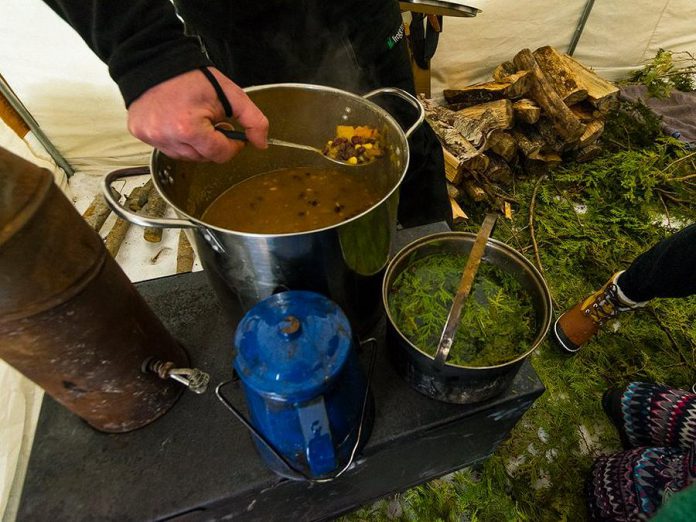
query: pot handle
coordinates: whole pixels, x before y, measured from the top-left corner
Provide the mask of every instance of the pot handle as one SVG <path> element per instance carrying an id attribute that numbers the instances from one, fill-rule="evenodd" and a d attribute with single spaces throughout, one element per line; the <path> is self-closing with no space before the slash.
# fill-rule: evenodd
<path id="1" fill-rule="evenodd" d="M 390 94 L 401 98 L 406 101 L 418 111 L 418 117 L 413 125 L 409 129 L 404 132 L 407 139 L 410 138 L 411 134 L 422 124 L 425 118 L 425 111 L 423 106 L 418 99 L 403 89 L 392 87 L 386 87 L 370 91 L 362 97 L 368 99 L 374 96 L 382 94 Z"/>
<path id="2" fill-rule="evenodd" d="M 151 172 L 148 167 L 142 166 L 119 169 L 111 172 L 106 175 L 102 181 L 102 190 L 105 199 L 115 214 L 130 223 L 145 227 L 166 228 L 195 228 L 196 225 L 187 220 L 167 218 L 157 218 L 140 215 L 133 212 L 127 209 L 119 203 L 118 199 L 115 198 L 111 189 L 113 183 L 124 178 L 147 175 Z"/>

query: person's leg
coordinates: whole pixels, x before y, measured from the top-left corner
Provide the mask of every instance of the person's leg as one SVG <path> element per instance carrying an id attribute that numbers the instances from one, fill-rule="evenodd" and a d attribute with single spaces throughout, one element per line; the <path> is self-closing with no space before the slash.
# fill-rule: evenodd
<path id="1" fill-rule="evenodd" d="M 569 353 L 575 353 L 595 335 L 606 321 L 613 318 L 620 312 L 631 310 L 643 306 L 647 301 L 656 297 L 684 297 L 696 293 L 696 225 L 691 225 L 666 239 L 661 241 L 635 259 L 627 270 L 615 273 L 604 286 L 562 314 L 551 329 L 551 336 L 562 349 Z"/>
<path id="2" fill-rule="evenodd" d="M 604 410 L 617 428 L 625 448 L 644 446 L 659 446 L 689 449 L 696 440 L 696 394 L 662 385 L 648 383 L 634 382 L 621 389 L 610 389 L 603 395 L 602 404 Z"/>
<path id="3" fill-rule="evenodd" d="M 617 282 L 619 289 L 631 300 L 640 302 L 656 298 L 664 298 L 685 297 L 696 293 L 696 224 L 693 224 L 658 243 L 634 260 L 627 270 L 620 275 Z"/>
<path id="4" fill-rule="evenodd" d="M 694 482 L 693 449 L 687 450 L 671 448 L 651 448 L 641 447 L 598 458 L 593 464 L 586 485 L 586 498 L 590 520 L 640 520 L 652 516 L 673 493 L 681 490 Z"/>

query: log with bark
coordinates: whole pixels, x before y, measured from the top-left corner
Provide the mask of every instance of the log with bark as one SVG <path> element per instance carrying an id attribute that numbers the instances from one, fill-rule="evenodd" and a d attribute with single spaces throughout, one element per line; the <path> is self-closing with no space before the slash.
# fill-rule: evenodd
<path id="1" fill-rule="evenodd" d="M 514 117 L 519 120 L 529 124 L 533 124 L 537 122 L 541 115 L 541 109 L 534 101 L 525 98 L 516 101 L 512 106 L 514 113 Z"/>
<path id="2" fill-rule="evenodd" d="M 489 165 L 484 174 L 485 178 L 493 182 L 506 186 L 512 184 L 513 175 L 512 170 L 508 163 L 501 157 L 493 153 L 487 153 L 489 160 Z"/>
<path id="3" fill-rule="evenodd" d="M 115 258 L 118 253 L 130 227 L 130 222 L 118 217 L 105 239 L 105 245 L 110 254 Z M 135 212 L 138 212 L 147 201 L 148 194 L 152 187 L 152 183 L 146 185 L 135 187 L 126 199 L 125 206 Z"/>
<path id="4" fill-rule="evenodd" d="M 432 128 L 445 148 L 451 155 L 451 161 L 450 170 L 452 179 L 448 176 L 451 182 L 457 184 L 461 179 L 465 170 L 470 172 L 479 173 L 485 171 L 488 165 L 488 159 L 480 152 L 452 126 L 438 119 L 431 114 L 426 110 L 426 117 Z"/>
<path id="5" fill-rule="evenodd" d="M 188 272 L 192 271 L 194 263 L 195 255 L 194 251 L 184 231 L 182 229 L 179 234 L 176 271 L 177 273 Z"/>
<path id="6" fill-rule="evenodd" d="M 579 84 L 575 74 L 568 64 L 563 55 L 550 46 L 544 46 L 534 51 L 533 56 L 549 82 L 553 87 L 566 105 L 572 105 L 580 102 L 587 98 L 588 94 L 587 90 Z"/>
<path id="7" fill-rule="evenodd" d="M 438 105 L 431 100 L 421 98 L 429 123 L 436 121 L 454 128 L 471 144 L 475 147 L 481 147 L 485 142 L 485 138 L 492 130 L 511 127 L 513 122 L 513 115 L 509 99 L 484 104 L 468 109 L 457 111 Z"/>
<path id="8" fill-rule="evenodd" d="M 167 204 L 163 199 L 157 190 L 151 190 L 147 203 L 144 209 L 145 215 L 158 218 L 163 217 L 167 208 Z M 156 243 L 161 241 L 163 232 L 163 229 L 158 227 L 146 227 L 143 233 L 143 236 L 146 241 Z"/>
<path id="9" fill-rule="evenodd" d="M 594 120 L 587 123 L 585 133 L 581 137 L 578 143 L 578 147 L 582 148 L 592 144 L 596 142 L 602 134 L 604 130 L 604 122 L 601 120 Z"/>
<path id="10" fill-rule="evenodd" d="M 512 135 L 508 132 L 500 130 L 495 130 L 488 135 L 486 143 L 486 149 L 492 151 L 501 157 L 510 164 L 513 164 L 517 154 L 517 143 Z"/>
<path id="11" fill-rule="evenodd" d="M 545 76 L 529 49 L 523 49 L 514 57 L 513 62 L 518 69 L 531 71 L 534 79 L 530 91 L 530 97 L 536 101 L 552 121 L 557 132 L 567 143 L 577 141 L 584 132 L 584 126 L 563 101 Z"/>
<path id="12" fill-rule="evenodd" d="M 110 214 L 111 210 L 102 193 L 100 191 L 93 199 L 90 205 L 83 214 L 83 217 L 92 229 L 99 232 Z M 115 194 L 116 198 L 121 195 Z"/>
<path id="13" fill-rule="evenodd" d="M 540 152 L 545 145 L 544 141 L 540 134 L 531 126 L 525 128 L 517 127 L 511 131 L 514 138 L 520 151 L 527 157 Z"/>
<path id="14" fill-rule="evenodd" d="M 618 106 L 619 88 L 612 83 L 604 79 L 580 63 L 565 54 L 564 58 L 569 68 L 571 69 L 578 84 L 582 86 L 588 93 L 587 100 L 597 109 L 604 115 Z"/>
<path id="15" fill-rule="evenodd" d="M 517 71 L 501 78 L 501 81 L 487 82 L 468 86 L 460 89 L 444 89 L 443 94 L 447 103 L 456 105 L 458 109 L 502 99 L 515 99 L 524 96 L 529 90 L 532 84 L 532 79 L 527 71 Z"/>

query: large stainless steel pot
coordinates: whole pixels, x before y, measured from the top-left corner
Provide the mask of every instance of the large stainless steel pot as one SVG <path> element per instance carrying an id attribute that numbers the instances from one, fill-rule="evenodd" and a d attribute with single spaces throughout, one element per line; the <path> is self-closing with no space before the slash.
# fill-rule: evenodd
<path id="1" fill-rule="evenodd" d="M 544 339 L 550 326 L 552 315 L 552 304 L 549 290 L 542 276 L 524 256 L 509 246 L 497 240 L 489 239 L 484 252 L 484 260 L 507 272 L 517 280 L 530 297 L 535 314 L 535 326 L 534 337 L 527 352 L 503 364 L 485 367 L 469 367 L 450 364 L 437 364 L 433 357 L 414 344 L 399 330 L 389 309 L 389 293 L 396 278 L 414 261 L 432 254 L 446 252 L 468 255 L 475 240 L 476 234 L 464 232 L 446 232 L 427 236 L 412 242 L 395 255 L 386 270 L 383 285 L 383 303 L 387 313 L 387 342 L 391 359 L 400 375 L 416 390 L 432 398 L 446 402 L 461 404 L 474 403 L 489 399 L 501 393 L 509 387 L 521 366 Z"/>
<path id="2" fill-rule="evenodd" d="M 387 157 L 360 167 L 339 167 L 310 152 L 280 147 L 259 150 L 248 147 L 226 164 L 196 163 L 172 159 L 157 150 L 152 153 L 150 170 L 155 186 L 180 219 L 154 218 L 135 214 L 121 206 L 112 194 L 111 186 L 117 179 L 147 173 L 145 168 L 119 170 L 106 175 L 103 186 L 106 199 L 117 214 L 132 223 L 148 227 L 188 229 L 204 269 L 223 305 L 248 309 L 261 300 L 279 291 L 291 289 L 312 290 L 328 296 L 341 306 L 358 332 L 364 332 L 379 317 L 381 276 L 386 265 L 395 231 L 399 187 L 409 163 L 408 137 L 423 121 L 424 113 L 419 101 L 403 90 L 392 88 L 380 89 L 362 96 L 327 87 L 302 84 L 275 84 L 249 88 L 245 91 L 271 122 L 271 135 L 279 139 L 323 147 L 328 138 L 334 136 L 337 124 L 373 126 L 380 130 L 388 152 Z M 349 169 L 353 175 L 367 176 L 380 196 L 379 202 L 361 214 L 340 224 L 307 232 L 283 234 L 257 234 L 219 228 L 202 221 L 201 216 L 214 199 L 230 187 L 256 174 L 289 167 L 329 165 L 333 168 Z M 383 95 L 398 96 L 417 110 L 416 122 L 405 133 L 390 114 L 369 99 Z"/>

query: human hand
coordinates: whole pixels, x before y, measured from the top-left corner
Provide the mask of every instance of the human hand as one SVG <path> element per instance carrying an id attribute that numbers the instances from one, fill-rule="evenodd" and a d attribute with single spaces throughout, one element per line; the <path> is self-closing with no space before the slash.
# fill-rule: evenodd
<path id="1" fill-rule="evenodd" d="M 225 162 L 234 156 L 245 146 L 243 142 L 229 139 L 215 130 L 214 124 L 225 120 L 224 110 L 213 87 L 200 70 L 192 70 L 160 83 L 149 89 L 132 102 L 128 110 L 128 128 L 131 134 L 163 152 L 169 157 L 197 161 Z M 233 108 L 234 116 L 243 128 L 251 144 L 262 149 L 267 147 L 268 120 L 242 89 L 216 69 L 211 67 L 210 71 L 218 81 Z"/>

